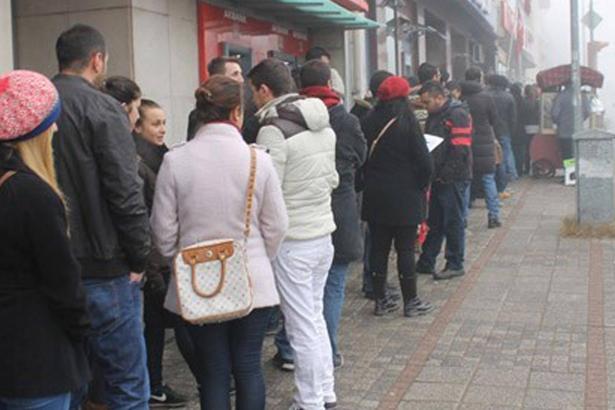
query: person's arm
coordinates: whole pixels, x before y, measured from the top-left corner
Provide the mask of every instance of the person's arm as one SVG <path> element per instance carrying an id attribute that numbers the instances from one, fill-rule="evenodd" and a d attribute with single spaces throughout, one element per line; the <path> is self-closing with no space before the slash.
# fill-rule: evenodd
<path id="1" fill-rule="evenodd" d="M 409 140 L 410 144 L 410 150 L 417 174 L 417 181 L 420 189 L 426 189 L 430 182 L 434 171 L 434 166 L 431 155 L 427 146 L 427 144 L 420 127 L 418 121 L 414 121 L 411 125 L 410 136 Z"/>
<path id="2" fill-rule="evenodd" d="M 501 137 L 503 132 L 501 122 L 501 118 L 497 110 L 495 102 L 491 96 L 488 96 L 486 100 L 487 108 L 487 116 L 489 123 L 493 129 L 496 137 L 497 138 Z"/>
<path id="3" fill-rule="evenodd" d="M 92 129 L 92 148 L 99 174 L 102 195 L 108 207 L 114 227 L 118 234 L 119 244 L 126 256 L 129 267 L 132 272 L 140 273 L 144 271 L 150 251 L 151 243 L 147 209 L 144 202 L 142 180 L 138 177 L 136 148 L 129 127 L 127 116 L 121 110 L 120 106 L 114 107 L 109 105 L 101 108 L 102 112 L 95 118 L 90 117 Z"/>
<path id="4" fill-rule="evenodd" d="M 280 245 L 288 228 L 288 219 L 287 210 L 284 201 L 280 183 L 271 160 L 266 157 L 261 157 L 259 166 L 263 173 L 268 175 L 264 185 L 262 205 L 258 218 L 261 233 L 263 237 L 268 257 L 272 260 L 276 257 Z"/>
<path id="5" fill-rule="evenodd" d="M 287 152 L 285 139 L 283 133 L 276 127 L 272 125 L 266 125 L 268 126 L 261 127 L 258 133 L 256 140 L 257 144 L 265 147 L 270 155 L 281 183 L 284 179 L 285 169 L 287 158 Z"/>
<path id="6" fill-rule="evenodd" d="M 554 101 L 552 106 L 551 113 L 552 119 L 555 124 L 559 123 L 559 118 L 562 111 L 562 93 L 558 94 Z"/>
<path id="7" fill-rule="evenodd" d="M 357 117 L 351 114 L 350 116 L 349 125 L 351 140 L 353 145 L 353 149 L 355 156 L 354 164 L 355 170 L 359 168 L 365 163 L 367 156 L 367 145 L 365 137 L 363 132 L 361 126 L 360 122 Z"/>
<path id="8" fill-rule="evenodd" d="M 47 298 L 49 307 L 54 313 L 64 331 L 74 340 L 82 340 L 85 336 L 90 324 L 86 307 L 86 299 L 80 276 L 80 267 L 71 251 L 67 231 L 67 225 L 64 207 L 58 197 L 47 187 L 40 186 L 42 183 L 31 184 L 26 195 L 28 206 L 24 208 L 26 219 L 26 231 L 31 243 L 30 255 L 36 267 L 35 273 L 41 293 Z"/>
<path id="9" fill-rule="evenodd" d="M 509 129 L 511 133 L 510 137 L 513 138 L 516 132 L 515 130 L 517 129 L 518 125 L 517 120 L 518 122 L 518 118 L 517 105 L 515 99 L 511 95 L 509 106 L 509 115 L 510 129 Z"/>
<path id="10" fill-rule="evenodd" d="M 174 176 L 172 172 L 172 167 L 168 154 L 163 161 L 158 174 L 151 218 L 150 218 L 155 245 L 163 257 L 174 257 L 179 250 L 179 222 L 177 210 L 177 202 L 175 182 Z"/>

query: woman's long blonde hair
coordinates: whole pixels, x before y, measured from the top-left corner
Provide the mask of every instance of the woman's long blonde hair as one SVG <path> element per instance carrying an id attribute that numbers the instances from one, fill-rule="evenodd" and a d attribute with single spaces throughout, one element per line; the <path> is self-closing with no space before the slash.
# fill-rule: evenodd
<path id="1" fill-rule="evenodd" d="M 19 156 L 26 166 L 36 174 L 52 188 L 63 201 L 63 195 L 59 187 L 57 179 L 53 156 L 52 139 L 53 135 L 57 128 L 53 125 L 36 137 L 20 142 L 15 143 L 15 148 Z"/>

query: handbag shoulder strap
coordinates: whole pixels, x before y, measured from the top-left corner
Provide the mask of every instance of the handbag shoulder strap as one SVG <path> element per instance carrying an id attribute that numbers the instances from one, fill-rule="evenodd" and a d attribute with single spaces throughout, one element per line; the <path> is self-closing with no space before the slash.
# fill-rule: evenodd
<path id="1" fill-rule="evenodd" d="M 253 204 L 253 200 L 255 188 L 256 178 L 256 149 L 254 146 L 250 146 L 250 170 L 248 183 L 247 196 L 245 211 L 244 241 L 247 242 L 251 229 L 251 219 Z"/>
<path id="2" fill-rule="evenodd" d="M 0 187 L 10 178 L 16 174 L 16 172 L 14 171 L 6 171 L 0 178 Z"/>
<path id="3" fill-rule="evenodd" d="M 371 157 L 376 146 L 381 139 L 389 128 L 390 128 L 397 119 L 397 117 L 394 117 L 386 124 L 380 132 L 377 137 L 372 144 L 369 151 L 369 157 Z"/>

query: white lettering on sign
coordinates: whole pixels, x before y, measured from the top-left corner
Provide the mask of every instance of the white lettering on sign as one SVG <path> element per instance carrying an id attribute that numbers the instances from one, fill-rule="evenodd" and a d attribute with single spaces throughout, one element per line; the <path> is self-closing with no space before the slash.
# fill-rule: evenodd
<path id="1" fill-rule="evenodd" d="M 292 37 L 299 40 L 308 41 L 308 38 L 307 34 L 300 32 L 292 31 Z"/>
<path id="2" fill-rule="evenodd" d="M 224 17 L 231 20 L 236 21 L 243 23 L 247 23 L 247 17 L 241 13 L 230 10 L 225 10 L 224 13 Z"/>
<path id="3" fill-rule="evenodd" d="M 278 34 L 287 35 L 289 34 L 289 30 L 286 28 L 273 24 L 272 25 L 272 32 L 276 33 Z"/>

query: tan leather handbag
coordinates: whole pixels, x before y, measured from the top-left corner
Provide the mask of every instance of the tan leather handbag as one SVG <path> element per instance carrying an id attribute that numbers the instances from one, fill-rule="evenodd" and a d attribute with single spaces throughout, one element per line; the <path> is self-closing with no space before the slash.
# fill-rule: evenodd
<path id="1" fill-rule="evenodd" d="M 247 260 L 247 242 L 250 234 L 251 218 L 255 186 L 256 170 L 256 152 L 254 147 L 250 147 L 250 170 L 245 211 L 244 240 L 240 242 L 230 239 L 217 239 L 199 243 L 182 249 L 174 260 L 175 284 L 177 291 L 179 308 L 183 319 L 194 324 L 203 324 L 221 322 L 243 317 L 251 313 L 253 301 L 253 293 Z"/>

